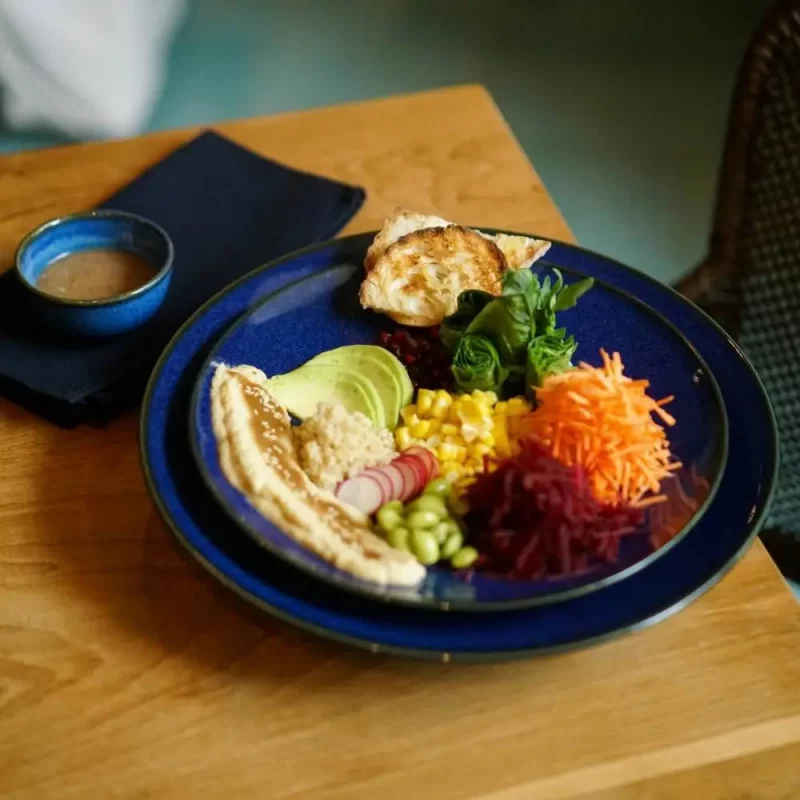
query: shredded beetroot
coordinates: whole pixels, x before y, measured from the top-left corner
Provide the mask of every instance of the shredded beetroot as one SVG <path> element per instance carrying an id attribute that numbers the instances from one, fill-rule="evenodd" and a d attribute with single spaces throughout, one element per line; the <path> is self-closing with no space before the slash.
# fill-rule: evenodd
<path id="1" fill-rule="evenodd" d="M 446 389 L 451 387 L 453 380 L 450 364 L 450 359 L 440 342 L 438 336 L 438 328 L 416 328 L 413 333 L 401 328 L 391 331 L 385 331 L 380 334 L 380 344 L 394 354 L 404 365 L 415 388 Z"/>
<path id="2" fill-rule="evenodd" d="M 599 503 L 593 496 L 585 473 L 580 467 L 569 467 L 551 457 L 542 446 L 531 440 L 525 440 L 518 455 L 492 462 L 496 468 L 493 472 L 485 470 L 467 490 L 466 501 L 470 509 L 465 518 L 469 541 L 481 555 L 475 566 L 477 570 L 523 579 L 563 576 L 582 572 L 597 564 L 616 560 L 621 537 L 634 531 L 643 520 L 644 512 L 640 509 Z"/>

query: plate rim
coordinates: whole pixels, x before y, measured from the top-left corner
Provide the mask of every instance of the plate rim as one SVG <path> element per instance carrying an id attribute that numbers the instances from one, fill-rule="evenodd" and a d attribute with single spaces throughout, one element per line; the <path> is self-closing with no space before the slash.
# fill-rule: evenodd
<path id="1" fill-rule="evenodd" d="M 249 319 L 277 297 L 325 274 L 351 265 L 357 271 L 358 265 L 339 264 L 330 266 L 291 282 L 262 297 L 227 326 L 217 339 L 200 366 L 195 378 L 187 412 L 188 434 L 195 465 L 206 487 L 232 522 L 262 548 L 297 569 L 340 590 L 377 602 L 438 613 L 493 613 L 526 609 L 572 600 L 601 590 L 633 575 L 655 562 L 685 537 L 701 520 L 711 505 L 721 485 L 727 465 L 729 446 L 729 422 L 723 396 L 715 375 L 695 346 L 670 320 L 631 293 L 598 279 L 594 282 L 611 293 L 622 297 L 640 308 L 672 332 L 691 353 L 707 376 L 721 422 L 715 447 L 714 460 L 716 469 L 708 494 L 687 525 L 670 540 L 641 559 L 607 576 L 561 591 L 524 598 L 491 602 L 468 599 L 447 600 L 421 597 L 404 597 L 391 587 L 373 586 L 337 569 L 331 573 L 306 562 L 260 535 L 252 525 L 239 517 L 219 489 L 208 465 L 202 455 L 196 422 L 204 383 L 217 358 L 214 354 L 247 323 Z M 574 269 L 551 264 L 544 257 L 541 263 L 575 277 L 593 277 Z M 281 531 L 279 526 L 267 519 L 269 524 Z"/>
<path id="2" fill-rule="evenodd" d="M 606 633 L 558 645 L 490 652 L 462 651 L 448 653 L 434 650 L 373 643 L 365 638 L 339 633 L 323 626 L 311 623 L 258 598 L 221 573 L 218 568 L 192 546 L 166 508 L 149 463 L 148 448 L 148 425 L 154 391 L 173 350 L 202 316 L 226 294 L 260 273 L 334 244 L 338 240 L 332 239 L 322 243 L 312 244 L 252 270 L 226 286 L 201 305 L 178 329 L 160 355 L 148 379 L 139 420 L 139 454 L 146 486 L 161 519 L 189 561 L 232 591 L 237 598 L 283 622 L 326 639 L 367 651 L 440 662 L 493 663 L 571 651 L 613 640 L 626 634 L 647 628 L 681 610 L 721 581 L 748 551 L 764 522 L 776 493 L 780 452 L 780 444 L 774 410 L 760 377 L 735 341 L 707 314 L 673 289 L 648 275 L 613 258 L 589 249 L 555 239 L 550 239 L 554 244 L 607 262 L 614 267 L 687 302 L 704 322 L 712 327 L 744 363 L 763 399 L 772 435 L 769 442 L 772 458 L 765 466 L 769 469 L 769 486 L 759 511 L 747 520 L 741 545 L 710 576 L 693 590 L 662 610 L 638 621 Z M 508 232 L 507 229 L 486 229 L 495 232 Z M 358 238 L 367 234 L 353 234 L 350 238 Z"/>

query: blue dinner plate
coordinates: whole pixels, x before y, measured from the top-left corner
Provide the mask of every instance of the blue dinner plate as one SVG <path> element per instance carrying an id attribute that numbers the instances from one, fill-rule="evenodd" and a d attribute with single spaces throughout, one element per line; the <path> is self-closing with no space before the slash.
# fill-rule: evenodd
<path id="1" fill-rule="evenodd" d="M 370 650 L 443 660 L 502 660 L 590 644 L 653 623 L 679 609 L 714 585 L 748 548 L 764 520 L 776 484 L 778 449 L 774 416 L 760 381 L 736 345 L 706 316 L 665 286 L 612 260 L 568 245 L 554 243 L 548 259 L 558 266 L 594 276 L 637 297 L 666 318 L 690 339 L 719 382 L 729 421 L 729 456 L 718 492 L 700 523 L 661 557 L 629 578 L 587 595 L 556 604 L 492 614 L 470 613 L 432 614 L 425 610 L 384 604 L 342 592 L 270 555 L 249 536 L 242 535 L 205 486 L 190 452 L 188 421 L 190 399 L 199 371 L 221 334 L 268 295 L 300 279 L 345 262 L 355 262 L 372 236 L 364 235 L 331 242 L 296 253 L 246 276 L 211 300 L 185 324 L 164 352 L 150 379 L 141 416 L 141 455 L 147 483 L 158 510 L 180 544 L 206 570 L 249 603 L 309 631 Z"/>
<path id="2" fill-rule="evenodd" d="M 717 490 L 727 449 L 727 417 L 717 383 L 701 356 L 673 325 L 635 298 L 599 281 L 575 309 L 559 314 L 559 320 L 580 343 L 576 358 L 600 363 L 599 348 L 622 352 L 628 375 L 648 378 L 655 397 L 675 396 L 668 409 L 679 421 L 669 432 L 673 453 L 684 466 L 662 487 L 670 496 L 666 507 L 654 507 L 638 530 L 622 539 L 617 560 L 593 565 L 579 574 L 526 580 L 476 573 L 466 579 L 444 566 L 428 568 L 425 580 L 417 587 L 383 586 L 358 579 L 311 552 L 261 515 L 224 476 L 213 431 L 210 387 L 216 363 L 254 365 L 272 376 L 293 370 L 320 352 L 355 343 L 375 344 L 388 319 L 362 309 L 358 297 L 364 252 L 357 254 L 357 265 L 345 264 L 317 272 L 270 295 L 240 318 L 215 346 L 200 371 L 190 413 L 190 434 L 198 469 L 223 508 L 258 543 L 298 567 L 342 589 L 384 601 L 445 610 L 496 611 L 560 601 L 594 591 L 633 574 L 672 548 L 698 522 Z M 535 265 L 535 272 L 550 272 L 546 263 Z M 565 268 L 566 281 L 582 277 Z"/>

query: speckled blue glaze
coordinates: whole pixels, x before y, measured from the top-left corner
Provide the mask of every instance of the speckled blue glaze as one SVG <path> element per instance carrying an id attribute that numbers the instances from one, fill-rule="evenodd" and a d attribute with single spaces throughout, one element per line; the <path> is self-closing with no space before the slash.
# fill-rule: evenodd
<path id="1" fill-rule="evenodd" d="M 730 454 L 717 496 L 698 525 L 658 560 L 627 579 L 587 596 L 537 608 L 492 614 L 466 613 L 442 614 L 373 602 L 336 590 L 271 555 L 236 528 L 205 487 L 191 456 L 187 427 L 190 400 L 199 369 L 225 328 L 272 292 L 323 269 L 357 259 L 372 238 L 366 234 L 307 249 L 258 270 L 228 288 L 198 312 L 173 339 L 153 372 L 143 406 L 141 421 L 141 456 L 147 484 L 161 516 L 185 551 L 211 575 L 249 603 L 277 617 L 319 635 L 371 650 L 421 658 L 473 661 L 508 659 L 584 646 L 658 621 L 683 607 L 715 584 L 747 550 L 762 525 L 774 490 L 778 455 L 775 420 L 761 383 L 736 345 L 708 318 L 665 286 L 612 260 L 568 245 L 554 244 L 550 256 L 552 263 L 593 275 L 640 298 L 680 329 L 693 343 L 718 378 L 729 420 Z"/>
<path id="2" fill-rule="evenodd" d="M 663 508 L 655 512 L 636 533 L 623 538 L 618 560 L 595 565 L 579 575 L 531 580 L 514 580 L 477 573 L 467 581 L 444 566 L 428 568 L 425 581 L 416 588 L 381 586 L 363 581 L 337 568 L 300 545 L 257 512 L 222 473 L 211 421 L 210 385 L 215 363 L 255 365 L 271 375 L 290 371 L 322 351 L 349 344 L 377 342 L 379 331 L 387 325 L 384 317 L 363 310 L 357 298 L 363 267 L 345 265 L 319 272 L 280 291 L 243 317 L 213 350 L 197 381 L 191 434 L 199 468 L 216 497 L 245 531 L 274 553 L 338 587 L 387 601 L 454 610 L 497 610 L 553 602 L 597 590 L 638 570 L 673 546 L 703 514 L 721 477 L 727 445 L 727 419 L 717 384 L 699 355 L 675 328 L 644 305 L 613 288 L 599 283 L 581 300 L 580 307 L 559 315 L 559 320 L 581 343 L 576 357 L 599 364 L 599 348 L 623 352 L 628 375 L 649 377 L 655 396 L 675 395 L 670 411 L 680 422 L 669 432 L 675 455 L 685 466 L 677 475 L 680 485 L 664 484 L 681 519 L 669 538 L 663 535 Z M 678 498 L 678 493 L 698 508 L 693 515 Z M 567 282 L 578 277 L 566 271 Z M 537 265 L 537 271 L 547 271 L 547 266 Z"/>
<path id="3" fill-rule="evenodd" d="M 136 328 L 152 317 L 165 298 L 172 276 L 173 246 L 169 237 L 161 227 L 142 217 L 130 213 L 111 210 L 100 210 L 76 214 L 51 221 L 36 229 L 24 239 L 17 250 L 16 267 L 18 276 L 28 290 L 32 311 L 50 328 L 58 332 L 81 336 L 111 336 Z M 55 260 L 65 255 L 97 248 L 111 248 L 135 253 L 152 264 L 155 270 L 153 278 L 142 286 L 125 294 L 98 300 L 71 300 L 48 295 L 37 288 L 36 283 L 44 270 Z"/>

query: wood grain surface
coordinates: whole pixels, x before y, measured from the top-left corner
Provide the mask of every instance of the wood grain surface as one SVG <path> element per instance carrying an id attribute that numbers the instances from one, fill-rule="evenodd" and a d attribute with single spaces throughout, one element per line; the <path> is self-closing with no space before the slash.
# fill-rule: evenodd
<path id="1" fill-rule="evenodd" d="M 757 544 L 722 583 L 684 611 L 647 630 L 589 650 L 509 664 L 470 666 L 427 664 L 374 656 L 312 638 L 253 612 L 204 578 L 177 553 L 146 494 L 139 468 L 135 416 L 128 416 L 102 430 L 61 431 L 0 400 L 0 798 L 316 798 L 324 800 L 427 798 L 501 800 L 524 798 L 795 798 L 800 796 L 800 614 L 764 548 Z M 214 126 L 241 143 L 290 164 L 366 186 L 370 199 L 347 232 L 373 229 L 396 203 L 469 223 L 514 228 L 568 240 L 569 230 L 484 89 L 461 88 Z M 18 239 L 38 222 L 97 203 L 195 133 L 181 130 L 136 139 L 15 155 L 0 160 L 0 264 L 9 263 Z"/>

